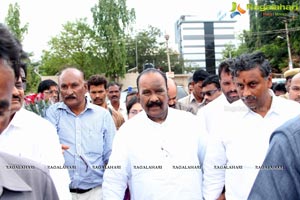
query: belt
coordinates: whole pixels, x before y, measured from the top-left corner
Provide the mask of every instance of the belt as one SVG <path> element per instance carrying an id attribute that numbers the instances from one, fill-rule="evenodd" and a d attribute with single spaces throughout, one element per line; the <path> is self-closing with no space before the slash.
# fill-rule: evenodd
<path id="1" fill-rule="evenodd" d="M 75 193 L 82 194 L 87 192 L 93 189 L 94 188 L 87 189 L 83 189 L 75 188 L 71 189 L 70 187 L 70 192 Z"/>

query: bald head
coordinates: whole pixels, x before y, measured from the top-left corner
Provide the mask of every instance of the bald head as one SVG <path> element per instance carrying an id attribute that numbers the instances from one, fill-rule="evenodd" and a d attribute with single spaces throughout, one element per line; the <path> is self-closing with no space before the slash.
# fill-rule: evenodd
<path id="1" fill-rule="evenodd" d="M 61 77 L 62 78 L 69 75 L 75 76 L 82 79 L 83 80 L 84 80 L 84 76 L 83 72 L 76 68 L 67 68 L 63 70 L 62 70 L 59 76 L 59 82 L 61 81 Z"/>
<path id="2" fill-rule="evenodd" d="M 177 86 L 175 82 L 172 78 L 167 78 L 168 94 L 169 99 L 168 102 L 169 107 L 171 107 L 175 108 L 177 100 Z"/>
<path id="3" fill-rule="evenodd" d="M 65 104 L 77 115 L 81 113 L 85 108 L 86 102 L 85 95 L 87 92 L 87 84 L 85 83 L 84 76 L 83 72 L 75 68 L 68 68 L 64 70 L 63 70 L 60 76 L 59 77 L 59 85 L 62 99 Z"/>
<path id="4" fill-rule="evenodd" d="M 289 94 L 289 99 L 292 100 L 296 101 L 296 102 L 300 103 L 300 73 L 295 74 L 291 80 Z"/>

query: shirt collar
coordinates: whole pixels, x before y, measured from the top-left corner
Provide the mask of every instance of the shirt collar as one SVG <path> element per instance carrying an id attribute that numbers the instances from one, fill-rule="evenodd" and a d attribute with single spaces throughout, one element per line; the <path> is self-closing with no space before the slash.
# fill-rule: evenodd
<path id="1" fill-rule="evenodd" d="M 8 164 L 3 158 L 1 154 L 0 159 L 0 196 L 2 195 L 3 191 L 4 188 L 13 191 L 21 191 L 19 192 L 26 191 L 32 191 L 32 188 L 12 169 L 8 169 L 7 167 L 13 165 Z"/>
<path id="2" fill-rule="evenodd" d="M 271 104 L 270 108 L 267 113 L 266 116 L 272 113 L 279 114 L 280 112 L 280 110 L 278 108 L 278 103 L 279 105 L 278 98 L 282 98 L 280 97 L 276 97 L 274 93 L 271 89 L 269 89 L 269 93 L 271 96 L 272 97 Z M 241 101 L 243 100 L 237 100 L 240 101 L 245 105 L 246 110 L 247 110 L 244 114 L 244 116 L 251 113 L 252 114 L 258 114 L 254 112 L 244 104 L 244 102 Z"/>
<path id="3" fill-rule="evenodd" d="M 74 114 L 67 105 L 63 102 L 61 102 L 58 106 L 57 108 L 60 109 L 66 110 L 68 112 Z M 87 111 L 87 110 L 91 110 L 95 108 L 92 106 L 96 106 L 88 101 L 86 101 L 86 105 L 84 111 L 80 112 L 83 113 Z"/>

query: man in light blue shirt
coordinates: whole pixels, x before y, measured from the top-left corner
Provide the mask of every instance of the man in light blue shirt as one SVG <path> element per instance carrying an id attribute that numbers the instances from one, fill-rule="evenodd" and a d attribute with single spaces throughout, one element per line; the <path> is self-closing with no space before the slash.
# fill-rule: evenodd
<path id="1" fill-rule="evenodd" d="M 60 141 L 66 147 L 64 152 L 65 162 L 65 166 L 69 169 L 69 173 L 71 180 L 70 189 L 73 199 L 102 199 L 102 188 L 101 190 L 104 170 L 109 158 L 111 151 L 112 141 L 115 134 L 116 130 L 113 120 L 109 112 L 105 109 L 96 105 L 92 104 L 85 99 L 85 94 L 87 91 L 87 86 L 84 80 L 83 72 L 75 68 L 64 69 L 59 77 L 59 84 L 62 101 L 49 107 L 46 113 L 46 118 L 54 124 L 59 135 Z"/>

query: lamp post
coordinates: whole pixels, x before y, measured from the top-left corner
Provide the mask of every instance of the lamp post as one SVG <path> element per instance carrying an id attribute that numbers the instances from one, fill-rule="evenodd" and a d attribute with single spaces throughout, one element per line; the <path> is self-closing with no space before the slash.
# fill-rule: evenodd
<path id="1" fill-rule="evenodd" d="M 166 45 L 167 53 L 166 51 L 167 55 L 168 67 L 169 72 L 171 72 L 170 62 L 169 49 L 168 44 L 169 36 L 167 33 L 165 36 L 166 41 Z"/>
<path id="2" fill-rule="evenodd" d="M 284 21 L 285 25 L 286 37 L 288 52 L 289 60 L 289 69 L 293 69 L 293 64 L 292 59 L 290 46 L 289 35 L 287 23 L 287 20 Z"/>
<path id="3" fill-rule="evenodd" d="M 136 35 L 135 42 L 135 52 L 136 64 L 136 68 L 138 71 L 138 52 L 137 41 L 137 37 Z"/>

